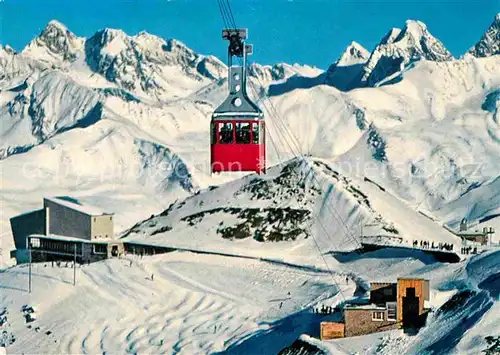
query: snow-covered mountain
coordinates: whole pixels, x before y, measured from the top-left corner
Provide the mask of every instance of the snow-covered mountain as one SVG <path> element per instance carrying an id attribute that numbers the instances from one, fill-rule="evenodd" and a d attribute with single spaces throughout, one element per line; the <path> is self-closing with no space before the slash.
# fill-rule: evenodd
<path id="1" fill-rule="evenodd" d="M 8 45 L 0 45 L 0 51 L 5 52 L 7 54 L 15 54 L 15 50 L 11 47 Z"/>
<path id="2" fill-rule="evenodd" d="M 26 80 L 23 87 L 19 87 L 9 91 L 13 98 L 8 104 L 0 109 L 3 119 L 0 134 L 2 141 L 0 149 L 0 160 L 19 151 L 25 151 L 35 145 L 43 142 L 48 138 L 59 132 L 78 126 L 83 127 L 90 125 L 101 119 L 102 105 L 99 101 L 99 95 L 89 88 L 78 85 L 71 78 L 56 71 L 46 71 L 35 81 L 31 83 L 29 79 Z"/>
<path id="3" fill-rule="evenodd" d="M 110 82 L 118 84 L 122 88 L 142 96 L 147 96 L 163 100 L 172 96 L 172 91 L 191 91 L 212 80 L 219 80 L 226 72 L 224 64 L 214 57 L 207 57 L 198 55 L 179 41 L 173 40 L 166 41 L 156 36 L 143 32 L 135 36 L 128 36 L 121 30 L 106 29 L 98 32 L 85 42 L 85 59 L 87 64 L 92 71 L 100 74 Z M 181 73 L 182 81 L 176 81 L 174 73 Z"/>
<path id="4" fill-rule="evenodd" d="M 78 72 L 78 81 L 86 85 L 101 86 L 106 82 L 142 97 L 162 100 L 180 97 L 224 76 L 226 72 L 226 66 L 215 57 L 199 55 L 179 41 L 163 39 L 143 31 L 135 36 L 130 36 L 119 30 L 107 28 L 99 31 L 89 38 L 81 38 L 72 33 L 63 24 L 52 20 L 42 31 L 40 36 L 31 41 L 21 53 L 22 57 L 42 62 L 54 69 L 58 68 L 67 72 Z M 96 74 L 101 78 L 100 83 L 94 78 Z"/>
<path id="5" fill-rule="evenodd" d="M 61 194 L 61 189 L 73 189 L 82 183 L 80 196 L 111 203 L 123 195 L 122 188 L 140 192 L 137 196 L 138 201 L 148 200 L 150 191 L 160 192 L 166 196 L 137 216 L 137 220 L 167 207 L 173 198 L 189 191 L 230 180 L 236 176 L 209 177 L 207 142 L 209 115 L 226 95 L 225 67 L 218 60 L 195 53 L 184 45 L 174 40 L 167 41 L 143 32 L 135 36 L 129 36 L 118 30 L 103 29 L 88 39 L 81 39 L 53 20 L 25 50 L 17 54 L 4 46 L 0 51 L 0 65 L 6 69 L 2 78 L 0 100 L 2 175 L 3 233 L 9 238 L 7 218 L 26 209 L 22 203 L 7 203 L 28 185 L 34 193 L 24 201 L 33 206 L 43 194 Z M 265 112 L 268 122 L 268 158 L 271 165 L 292 157 L 301 152 L 335 162 L 346 176 L 368 177 L 414 206 L 426 207 L 430 211 L 445 211 L 446 206 L 480 185 L 491 183 L 499 174 L 497 160 L 500 135 L 498 123 L 499 57 L 495 55 L 485 58 L 468 57 L 451 61 L 418 61 L 411 69 L 399 74 L 399 82 L 378 88 L 363 88 L 344 93 L 317 80 L 325 75 L 314 68 L 296 65 L 250 66 L 251 93 Z M 391 46 L 396 52 L 418 37 L 424 42 L 415 45 L 421 51 L 433 39 L 419 22 L 409 21 L 405 31 L 392 30 L 382 41 L 380 46 Z M 368 53 L 354 42 L 339 59 L 337 68 L 364 65 Z M 110 185 L 105 190 L 117 197 L 103 199 L 93 192 L 100 181 Z M 32 174 L 15 174 L 33 163 L 43 178 L 33 180 Z M 457 214 L 443 213 L 443 221 L 454 224 L 464 216 Z M 472 214 L 478 220 L 491 215 L 491 207 Z M 131 207 L 121 212 L 125 217 L 138 209 Z M 188 170 L 176 177 L 171 172 Z"/>
<path id="6" fill-rule="evenodd" d="M 480 41 L 473 46 L 468 52 L 476 57 L 487 57 L 492 55 L 496 55 L 500 54 L 500 13 L 496 15 L 496 16 L 493 22 L 482 37 Z"/>
<path id="7" fill-rule="evenodd" d="M 412 63 L 423 59 L 437 62 L 450 61 L 453 57 L 440 41 L 431 35 L 425 24 L 419 21 L 407 20 L 405 26 L 402 30 L 396 29 L 392 29 L 382 40 L 372 53 L 369 59 L 363 68 L 362 83 L 369 86 L 374 86 L 382 80 L 387 78 L 393 74 L 402 70 Z"/>
<path id="8" fill-rule="evenodd" d="M 339 59 L 336 63 L 337 66 L 346 66 L 358 64 L 364 64 L 369 57 L 370 52 L 363 47 L 363 46 L 358 43 L 353 41 L 346 49 Z"/>
<path id="9" fill-rule="evenodd" d="M 360 44 L 356 42 L 351 43 L 337 61 L 329 67 L 324 82 L 343 91 L 347 91 L 361 87 L 372 87 L 384 83 L 416 62 L 423 60 L 440 62 L 453 60 L 453 56 L 440 41 L 431 35 L 424 23 L 413 20 L 407 20 L 404 29 L 393 28 L 382 38 L 377 46 L 371 53 Z"/>
<path id="10" fill-rule="evenodd" d="M 328 68 L 326 75 L 325 83 L 335 87 L 343 91 L 348 91 L 359 86 L 363 72 L 363 68 L 370 56 L 370 52 L 358 43 L 353 41 L 346 49 L 337 61 Z"/>
<path id="11" fill-rule="evenodd" d="M 368 180 L 347 178 L 338 172 L 335 167 L 315 159 L 294 159 L 281 165 L 272 167 L 264 178 L 250 176 L 219 186 L 211 186 L 188 199 L 174 202 L 166 210 L 135 225 L 121 236 L 128 241 L 218 253 L 229 253 L 254 257 L 278 258 L 284 262 L 315 265 L 317 261 L 318 248 L 327 252 L 344 252 L 356 250 L 361 246 L 361 226 L 366 225 L 362 235 L 379 237 L 389 244 L 398 240 L 398 245 L 408 246 L 425 234 L 431 241 L 453 244 L 459 247 L 459 239 L 441 226 L 413 210 L 388 192 L 382 191 L 379 186 Z M 283 249 L 283 244 L 287 245 L 288 251 Z"/>
<path id="12" fill-rule="evenodd" d="M 8 218 L 39 206 L 44 195 L 69 195 L 115 212 L 116 234 L 130 241 L 161 244 L 220 256 L 176 253 L 142 261 L 134 259 L 134 268 L 117 259 L 79 269 L 78 288 L 57 281 L 69 277 L 70 270 L 35 265 L 35 294 L 17 297 L 26 277 L 20 266 L 0 274 L 5 290 L 0 301 L 11 312 L 30 302 L 39 302 L 43 332 L 36 334 L 10 312 L 8 327 L 19 337 L 14 349 L 68 353 L 141 351 L 162 351 L 255 353 L 259 346 L 278 351 L 309 331 L 310 317 L 304 310 L 325 299 L 334 304 L 357 295 L 367 282 L 412 275 L 431 278 L 436 311 L 457 290 L 475 290 L 466 308 L 474 318 L 462 326 L 462 310 L 455 310 L 447 317 L 436 317 L 416 340 L 395 333 L 375 342 L 382 353 L 416 353 L 435 346 L 437 329 L 450 320 L 446 335 L 455 342 L 445 348 L 464 352 L 485 349 L 484 329 L 497 332 L 498 289 L 493 287 L 498 268 L 498 251 L 484 254 L 459 264 L 445 265 L 420 252 L 378 252 L 335 259 L 335 252 L 349 252 L 358 247 L 361 235 L 381 235 L 406 244 L 420 238 L 456 244 L 459 240 L 441 224 L 455 228 L 464 217 L 476 228 L 499 225 L 500 127 L 500 55 L 492 53 L 455 59 L 421 22 L 409 21 L 403 30 L 392 29 L 371 54 L 354 41 L 327 72 L 303 65 L 250 66 L 249 92 L 265 113 L 269 172 L 266 176 L 244 174 L 209 175 L 209 122 L 211 113 L 227 94 L 226 66 L 216 58 L 199 54 L 176 40 L 165 40 L 144 32 L 130 36 L 119 30 L 103 29 L 89 38 L 78 37 L 54 20 L 19 54 L 7 46 L 0 47 L 0 229 L 2 259 L 7 265 L 13 244 Z M 340 348 L 363 352 L 360 343 L 347 340 Z M 340 87 L 352 75 L 367 84 Z M 73 328 L 66 325 L 72 317 L 85 320 Z M 312 340 L 303 336 L 297 346 L 309 347 Z M 498 41 L 487 35 L 488 48 L 497 48 Z M 338 286 L 350 274 L 354 284 Z M 291 159 L 298 155 L 312 156 L 306 159 Z M 301 326 L 286 328 L 287 321 Z M 278 308 L 274 301 L 282 299 L 284 304 Z M 232 255 L 231 262 L 219 255 Z M 145 280 L 155 273 L 155 282 Z"/>
<path id="13" fill-rule="evenodd" d="M 47 66 L 39 61 L 34 62 L 29 59 L 17 54 L 9 45 L 4 46 L 0 45 L 0 84 L 2 90 L 15 88 L 18 86 L 23 84 L 25 80 L 37 70 L 42 70 Z"/>
<path id="14" fill-rule="evenodd" d="M 278 81 L 286 80 L 295 75 L 306 77 L 313 77 L 319 75 L 322 71 L 314 67 L 299 65 L 297 64 L 291 65 L 284 63 L 276 64 L 272 66 L 266 65 L 264 66 L 257 63 L 251 63 L 248 68 L 248 74 L 259 81 L 267 83 Z"/>
<path id="15" fill-rule="evenodd" d="M 82 52 L 84 47 L 84 39 L 76 36 L 71 32 L 62 24 L 56 20 L 52 20 L 48 24 L 42 31 L 39 36 L 31 41 L 22 52 L 23 54 L 51 64 L 55 63 L 60 64 L 65 61 L 74 62 Z"/>

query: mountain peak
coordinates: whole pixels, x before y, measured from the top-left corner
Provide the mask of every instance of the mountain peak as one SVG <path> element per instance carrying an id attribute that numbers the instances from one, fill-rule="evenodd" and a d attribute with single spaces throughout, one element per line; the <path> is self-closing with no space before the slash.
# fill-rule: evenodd
<path id="1" fill-rule="evenodd" d="M 79 38 L 69 31 L 65 25 L 56 20 L 51 20 L 41 32 L 39 36 L 30 42 L 23 51 L 23 54 L 36 57 L 48 61 L 55 59 L 63 61 L 65 60 L 72 61 L 76 59 L 77 54 L 83 47 L 83 39 Z"/>
<path id="2" fill-rule="evenodd" d="M 292 71 L 290 66 L 283 63 L 279 63 L 272 65 L 263 65 L 256 63 L 251 63 L 248 67 L 248 75 L 252 77 L 259 78 L 259 80 L 268 81 L 274 81 L 286 79 L 294 74 Z"/>
<path id="3" fill-rule="evenodd" d="M 406 35 L 411 35 L 415 38 L 419 38 L 424 37 L 427 33 L 427 26 L 423 22 L 415 20 L 408 20 L 405 22 L 405 26 L 399 35 L 395 42 L 399 39 L 403 38 Z"/>
<path id="4" fill-rule="evenodd" d="M 397 28 L 392 28 L 382 39 L 380 43 L 382 46 L 382 44 L 386 44 L 393 43 L 396 38 L 398 37 L 401 32 L 401 29 Z"/>
<path id="5" fill-rule="evenodd" d="M 6 52 L 8 54 L 14 54 L 16 53 L 14 49 L 8 45 L 3 46 L 3 45 L 0 44 L 0 50 L 2 50 Z"/>
<path id="6" fill-rule="evenodd" d="M 86 60 L 90 67 L 96 70 L 92 61 L 95 60 L 100 61 L 96 58 L 102 55 L 108 58 L 104 61 L 109 65 L 113 59 L 124 50 L 130 46 L 130 38 L 124 31 L 117 29 L 109 28 L 105 28 L 98 31 L 91 37 L 87 39 L 85 44 Z"/>
<path id="7" fill-rule="evenodd" d="M 344 91 L 349 91 L 358 85 L 361 77 L 361 71 L 370 56 L 370 52 L 357 42 L 353 41 L 346 48 L 338 60 L 327 69 L 325 83 L 338 89 Z"/>
<path id="8" fill-rule="evenodd" d="M 189 47 L 182 42 L 178 40 L 174 39 L 168 39 L 166 42 L 167 47 L 169 51 L 173 51 L 177 50 L 193 52 Z"/>
<path id="9" fill-rule="evenodd" d="M 46 26 L 45 29 L 52 27 L 56 28 L 62 31 L 66 31 L 68 30 L 66 26 L 60 22 L 54 19 L 50 21 L 49 22 Z"/>
<path id="10" fill-rule="evenodd" d="M 101 74 L 109 81 L 119 85 L 126 90 L 140 96 L 144 95 L 164 99 L 173 95 L 172 84 L 175 80 L 165 79 L 170 76 L 164 74 L 177 70 L 188 78 L 194 83 L 202 83 L 205 79 L 214 80 L 219 79 L 224 72 L 223 65 L 219 62 L 196 53 L 182 42 L 172 39 L 166 41 L 162 38 L 143 31 L 131 37 L 121 30 L 106 28 L 99 31 L 86 41 L 85 46 L 86 62 L 91 70 Z"/>
<path id="11" fill-rule="evenodd" d="M 400 31 L 397 29 L 392 29 L 389 33 L 385 35 L 370 57 L 364 69 L 362 80 L 367 86 L 372 86 L 391 75 L 396 73 L 411 63 L 423 59 L 438 62 L 452 60 L 453 58 L 452 54 L 445 48 L 443 44 L 428 31 L 427 27 L 423 22 L 415 20 L 407 20 L 404 28 Z"/>
<path id="12" fill-rule="evenodd" d="M 500 12 L 495 17 L 493 22 L 482 37 L 479 42 L 474 45 L 468 52 L 469 53 L 476 57 L 487 57 L 500 54 Z"/>
<path id="13" fill-rule="evenodd" d="M 348 47 L 349 48 L 351 47 L 361 49 L 365 49 L 362 45 L 355 41 L 352 41 Z"/>
<path id="14" fill-rule="evenodd" d="M 116 36 L 127 36 L 127 35 L 124 31 L 120 29 L 110 28 L 105 28 L 98 32 L 101 32 L 109 35 Z"/>
<path id="15" fill-rule="evenodd" d="M 53 38 L 59 38 L 63 37 L 70 38 L 77 38 L 65 25 L 60 22 L 56 20 L 52 20 L 48 22 L 48 23 L 41 32 L 38 38 L 42 40 L 47 42 L 51 42 Z"/>
<path id="16" fill-rule="evenodd" d="M 151 34 L 148 32 L 144 30 L 140 31 L 137 35 L 138 37 L 143 36 L 153 36 L 155 35 Z"/>
<path id="17" fill-rule="evenodd" d="M 113 41 L 114 39 L 119 38 L 123 39 L 128 37 L 128 35 L 123 31 L 119 29 L 108 28 L 104 28 L 96 33 L 94 36 L 100 37 L 101 42 L 102 46 Z"/>
<path id="18" fill-rule="evenodd" d="M 421 21 L 409 19 L 405 21 L 405 27 L 410 28 L 415 28 L 417 27 L 426 30 L 427 28 L 426 24 Z"/>
<path id="19" fill-rule="evenodd" d="M 363 63 L 365 63 L 369 57 L 370 53 L 360 44 L 354 41 L 352 41 L 347 47 L 335 65 L 340 66 L 345 66 Z"/>

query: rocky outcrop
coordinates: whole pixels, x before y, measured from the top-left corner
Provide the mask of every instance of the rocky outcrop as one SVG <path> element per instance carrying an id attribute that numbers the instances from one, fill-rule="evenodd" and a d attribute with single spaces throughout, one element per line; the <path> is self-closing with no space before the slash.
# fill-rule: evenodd
<path id="1" fill-rule="evenodd" d="M 495 18 L 493 22 L 488 29 L 479 42 L 475 44 L 476 45 L 467 52 L 478 58 L 483 57 L 487 57 L 500 54 L 500 13 L 498 13 Z"/>

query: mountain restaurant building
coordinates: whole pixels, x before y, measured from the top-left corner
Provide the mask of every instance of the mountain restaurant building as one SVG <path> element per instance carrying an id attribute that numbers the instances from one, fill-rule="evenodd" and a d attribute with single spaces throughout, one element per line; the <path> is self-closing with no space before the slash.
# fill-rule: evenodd
<path id="1" fill-rule="evenodd" d="M 84 204 L 76 199 L 66 196 L 48 197 L 43 199 L 43 208 L 13 217 L 10 221 L 16 249 L 10 256 L 16 257 L 18 263 L 28 262 L 28 237 L 33 236 L 33 242 L 31 246 L 39 260 L 54 260 L 57 254 L 61 256 L 68 251 L 73 256 L 75 245 L 79 252 L 79 261 L 93 261 L 108 257 L 119 256 L 123 253 L 123 242 L 114 239 L 113 220 L 114 214 L 102 210 L 96 207 Z"/>

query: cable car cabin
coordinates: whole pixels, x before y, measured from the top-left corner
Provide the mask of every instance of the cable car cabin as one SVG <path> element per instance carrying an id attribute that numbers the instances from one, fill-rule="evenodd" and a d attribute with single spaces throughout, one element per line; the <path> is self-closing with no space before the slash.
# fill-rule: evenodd
<path id="1" fill-rule="evenodd" d="M 236 29 L 223 30 L 223 38 L 230 41 L 228 53 L 228 73 L 229 95 L 225 100 L 215 111 L 212 116 L 211 127 L 211 161 L 212 173 L 243 171 L 253 171 L 260 174 L 266 172 L 265 129 L 264 116 L 258 106 L 251 101 L 246 92 L 246 55 L 252 53 L 252 46 L 243 44 L 246 37 L 246 30 Z M 232 55 L 243 57 L 243 66 L 232 65 Z"/>
<path id="2" fill-rule="evenodd" d="M 253 171 L 259 173 L 265 173 L 265 152 L 264 135 L 265 129 L 263 120 L 237 119 L 228 118 L 224 120 L 214 119 L 212 122 L 212 138 L 211 153 L 212 173 L 238 171 Z"/>

